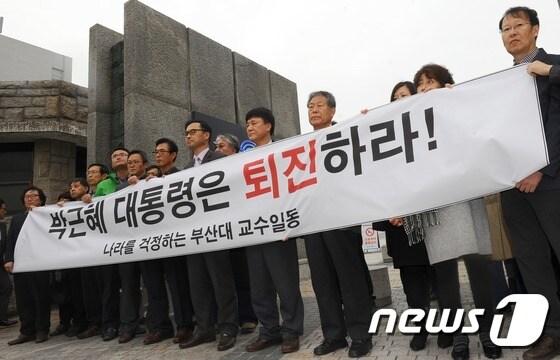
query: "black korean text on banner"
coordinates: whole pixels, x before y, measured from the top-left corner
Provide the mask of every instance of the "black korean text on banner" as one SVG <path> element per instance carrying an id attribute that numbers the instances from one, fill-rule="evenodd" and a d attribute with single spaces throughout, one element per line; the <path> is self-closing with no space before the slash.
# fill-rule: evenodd
<path id="1" fill-rule="evenodd" d="M 107 196 L 95 199 L 92 204 L 70 203 L 63 207 L 47 206 L 31 211 L 22 229 L 16 246 L 14 267 L 16 272 L 89 266 L 166 257 L 247 246 L 424 211 L 511 188 L 516 182 L 546 165 L 548 160 L 534 81 L 526 72 L 526 66 L 520 66 L 457 85 L 452 89 L 440 89 L 406 98 L 377 108 L 328 128 L 287 139 L 160 178 L 144 181 Z M 516 90 L 503 92 L 504 88 Z"/>

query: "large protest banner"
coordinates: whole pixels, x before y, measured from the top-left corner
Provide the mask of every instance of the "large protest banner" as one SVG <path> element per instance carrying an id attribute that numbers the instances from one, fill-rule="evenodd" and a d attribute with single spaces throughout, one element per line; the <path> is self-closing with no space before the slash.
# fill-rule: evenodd
<path id="1" fill-rule="evenodd" d="M 460 84 L 451 89 L 439 89 L 385 105 L 323 130 L 291 138 L 164 177 L 145 181 L 85 205 L 81 203 L 42 207 L 31 211 L 18 238 L 14 264 L 16 272 L 90 266 L 172 256 L 246 246 L 433 209 L 511 188 L 515 183 L 548 163 L 546 144 L 535 83 L 523 65 Z"/>

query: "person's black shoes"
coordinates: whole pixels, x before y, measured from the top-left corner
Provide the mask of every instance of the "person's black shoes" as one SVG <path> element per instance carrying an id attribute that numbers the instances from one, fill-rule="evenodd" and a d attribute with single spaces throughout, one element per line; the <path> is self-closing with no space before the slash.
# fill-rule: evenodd
<path id="1" fill-rule="evenodd" d="M 180 348 L 183 349 L 197 346 L 206 343 L 213 342 L 217 339 L 215 333 L 204 334 L 200 334 L 195 332 L 195 334 L 186 342 L 178 344 Z"/>
<path id="2" fill-rule="evenodd" d="M 8 342 L 8 345 L 16 345 L 25 343 L 30 341 L 34 341 L 36 338 L 36 336 L 34 335 L 28 335 L 20 334 L 17 338 Z"/>
<path id="3" fill-rule="evenodd" d="M 427 339 L 428 335 L 428 333 L 424 332 L 422 332 L 418 334 L 414 334 L 411 340 L 409 345 L 410 349 L 414 351 L 418 351 L 423 350 L 426 346 Z"/>
<path id="4" fill-rule="evenodd" d="M 453 346 L 453 334 L 449 334 L 441 332 L 441 333 L 438 334 L 437 343 L 438 347 L 444 349 L 450 347 L 452 344 Z"/>
<path id="5" fill-rule="evenodd" d="M 217 347 L 218 352 L 219 351 L 223 351 L 227 350 L 231 348 L 235 345 L 236 340 L 236 336 L 228 334 L 229 333 L 224 333 L 220 335 L 219 336 Z"/>
<path id="6" fill-rule="evenodd" d="M 469 340 L 467 335 L 459 334 L 453 337 L 453 349 L 451 355 L 454 360 L 468 360 L 470 355 L 469 350 Z"/>
<path id="7" fill-rule="evenodd" d="M 118 330 L 115 328 L 110 327 L 110 328 L 105 329 L 102 334 L 102 340 L 105 341 L 110 341 L 118 337 Z"/>
<path id="8" fill-rule="evenodd" d="M 485 356 L 490 359 L 496 359 L 501 357 L 502 355 L 502 351 L 501 347 L 494 344 L 491 340 L 488 332 L 480 332 L 479 337 Z"/>
<path id="9" fill-rule="evenodd" d="M 333 352 L 339 349 L 346 348 L 348 345 L 346 339 L 335 339 L 333 340 L 329 339 L 325 339 L 319 346 L 315 347 L 313 351 L 315 355 L 319 356 L 328 354 Z"/>
<path id="10" fill-rule="evenodd" d="M 366 355 L 371 351 L 372 347 L 372 343 L 371 339 L 368 339 L 364 340 L 356 340 L 352 341 L 348 354 L 349 358 L 356 358 L 361 357 Z"/>
<path id="11" fill-rule="evenodd" d="M 36 343 L 41 343 L 47 341 L 49 338 L 48 332 L 44 331 L 46 332 L 37 332 L 35 340 Z"/>

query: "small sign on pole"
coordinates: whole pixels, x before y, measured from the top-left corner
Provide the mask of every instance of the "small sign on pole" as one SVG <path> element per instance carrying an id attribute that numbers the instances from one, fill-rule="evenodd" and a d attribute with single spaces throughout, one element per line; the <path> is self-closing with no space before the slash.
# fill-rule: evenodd
<path id="1" fill-rule="evenodd" d="M 373 229 L 371 222 L 366 224 L 362 224 L 362 237 L 363 241 L 362 245 L 364 253 L 371 253 L 380 252 L 381 250 L 379 235 L 377 231 Z"/>

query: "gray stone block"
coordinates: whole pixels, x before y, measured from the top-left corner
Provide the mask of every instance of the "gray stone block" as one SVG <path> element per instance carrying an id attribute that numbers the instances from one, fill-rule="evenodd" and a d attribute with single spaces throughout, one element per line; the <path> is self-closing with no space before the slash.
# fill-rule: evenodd
<path id="1" fill-rule="evenodd" d="M 7 120 L 23 120 L 24 110 L 24 108 L 7 108 L 2 110 L 4 110 L 4 118 Z"/>
<path id="2" fill-rule="evenodd" d="M 75 119 L 77 114 L 77 102 L 76 98 L 65 96 L 60 96 L 60 116 L 71 119 Z"/>
<path id="3" fill-rule="evenodd" d="M 33 183 L 44 190 L 49 203 L 54 203 L 58 194 L 67 190 L 68 184 L 75 175 L 75 165 L 76 145 L 72 143 L 63 141 L 43 139 L 40 139 L 34 142 L 34 169 L 38 169 L 34 175 Z"/>
<path id="4" fill-rule="evenodd" d="M 88 95 L 90 112 L 98 112 L 111 113 L 111 66 L 112 62 L 111 55 L 111 48 L 117 43 L 123 40 L 123 35 L 97 24 L 90 28 L 89 63 L 89 93 Z"/>
<path id="5" fill-rule="evenodd" d="M 87 164 L 96 162 L 99 163 L 109 163 L 109 152 L 111 149 L 111 114 L 100 112 L 91 112 L 88 114 L 87 133 Z"/>
<path id="6" fill-rule="evenodd" d="M 0 89 L 0 96 L 4 97 L 5 96 L 16 96 L 16 94 L 18 90 L 16 89 Z M 2 86 L 2 82 L 0 82 L 0 87 Z"/>
<path id="7" fill-rule="evenodd" d="M 231 50 L 218 43 L 191 29 L 188 29 L 190 64 L 190 68 L 191 110 L 200 112 L 229 122 L 236 123 L 235 99 L 233 67 L 233 58 Z"/>
<path id="8" fill-rule="evenodd" d="M 88 95 L 89 111 L 87 127 L 87 159 L 88 163 L 97 162 L 104 163 L 108 163 L 111 140 L 111 116 L 112 108 L 111 85 L 111 73 L 112 65 L 111 48 L 116 44 L 124 40 L 121 34 L 97 24 L 90 28 L 89 71 L 89 91 Z"/>
<path id="9" fill-rule="evenodd" d="M 234 52 L 233 57 L 235 84 L 235 95 L 237 118 L 237 123 L 244 126 L 245 122 L 245 114 L 251 109 L 257 107 L 262 107 L 271 108 L 270 82 L 267 69 L 253 61 L 239 54 Z"/>
<path id="10" fill-rule="evenodd" d="M 15 107 L 15 108 L 22 107 L 32 106 L 32 98 L 30 97 L 4 97 L 0 98 L 0 107 L 6 108 Z"/>
<path id="11" fill-rule="evenodd" d="M 374 292 L 376 307 L 383 307 L 388 305 L 392 303 L 392 295 L 388 269 L 387 265 L 368 265 L 370 276 L 372 280 Z"/>
<path id="12" fill-rule="evenodd" d="M 149 156 L 149 162 L 153 164 L 154 160 L 151 153 L 155 147 L 155 142 L 158 138 L 167 137 L 176 142 L 179 148 L 179 152 L 177 162 L 177 167 L 182 169 L 186 164 L 188 157 L 186 147 L 184 141 L 184 124 L 190 111 L 183 108 L 174 106 L 150 97 L 133 93 L 125 96 L 125 112 L 124 125 L 125 129 L 124 140 L 124 145 L 130 149 L 140 149 L 146 151 Z"/>
<path id="13" fill-rule="evenodd" d="M 1 81 L 0 84 L 0 89 L 11 89 L 24 88 L 26 87 L 28 82 L 26 81 Z"/>
<path id="14" fill-rule="evenodd" d="M 189 108 L 189 76 L 187 34 L 186 29 L 183 25 L 135 0 L 130 0 L 125 4 L 124 39 L 124 94 L 139 93 L 150 96 L 180 107 Z"/>
<path id="15" fill-rule="evenodd" d="M 24 117 L 27 118 L 31 118 L 35 119 L 36 118 L 40 118 L 44 117 L 45 113 L 45 111 L 44 107 L 26 107 L 24 111 Z"/>
<path id="16" fill-rule="evenodd" d="M 272 110 L 276 119 L 275 130 L 275 138 L 281 139 L 294 136 L 300 133 L 299 115 L 297 93 L 297 87 L 295 83 L 271 71 L 269 71 L 271 90 L 271 96 Z"/>
<path id="17" fill-rule="evenodd" d="M 59 89 L 55 88 L 46 88 L 44 89 L 20 89 L 17 91 L 17 95 L 20 96 L 48 96 L 59 95 Z"/>

